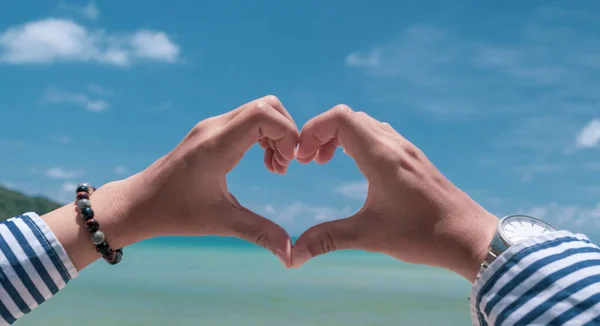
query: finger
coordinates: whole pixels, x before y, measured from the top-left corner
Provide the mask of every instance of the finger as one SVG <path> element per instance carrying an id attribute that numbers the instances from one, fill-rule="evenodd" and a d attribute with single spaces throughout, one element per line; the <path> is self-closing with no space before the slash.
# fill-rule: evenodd
<path id="1" fill-rule="evenodd" d="M 309 156 L 304 158 L 297 157 L 297 161 L 303 164 L 306 164 L 312 162 L 318 154 L 318 151 Z"/>
<path id="2" fill-rule="evenodd" d="M 276 96 L 272 95 L 268 95 L 262 98 L 272 107 L 291 121 L 297 129 L 295 122 L 292 117 L 289 113 L 285 108 L 282 103 Z"/>
<path id="3" fill-rule="evenodd" d="M 285 165 L 279 162 L 276 157 L 277 153 L 277 151 L 274 151 L 274 152 L 271 163 L 273 167 L 275 172 L 281 174 L 285 174 L 286 169 L 287 171 L 287 165 L 290 163 L 285 163 Z"/>
<path id="4" fill-rule="evenodd" d="M 254 100 L 243 105 L 231 111 L 221 115 L 216 118 L 225 120 L 227 122 L 233 120 L 237 116 L 246 110 L 247 108 L 255 105 L 259 102 L 265 102 L 271 106 L 274 109 L 280 113 L 289 120 L 295 125 L 295 123 L 293 119 L 289 113 L 285 108 L 281 102 L 276 96 L 272 95 L 268 95 L 261 98 Z"/>
<path id="5" fill-rule="evenodd" d="M 297 240 L 292 249 L 292 267 L 297 268 L 313 257 L 337 250 L 352 249 L 358 249 L 358 241 L 360 238 L 359 230 L 355 226 L 354 217 L 343 219 L 323 223 L 312 227 L 303 233 Z"/>
<path id="6" fill-rule="evenodd" d="M 290 165 L 289 164 L 289 160 L 285 159 L 280 152 L 275 149 L 274 159 L 280 164 L 284 166 Z"/>
<path id="7" fill-rule="evenodd" d="M 316 162 L 320 164 L 324 164 L 332 159 L 338 146 L 336 138 L 335 138 L 321 146 L 315 159 Z"/>
<path id="8" fill-rule="evenodd" d="M 255 213 L 240 205 L 235 205 L 232 209 L 230 214 L 227 214 L 223 221 L 223 231 L 221 235 L 237 237 L 246 241 L 257 244 L 273 253 L 283 263 L 285 267 L 291 267 L 291 241 L 288 233 L 280 226 L 270 220 Z"/>
<path id="9" fill-rule="evenodd" d="M 264 159 L 264 163 L 267 168 L 270 172 L 276 172 L 274 167 L 273 166 L 272 162 L 273 160 L 274 150 L 270 148 L 268 148 L 265 150 Z"/>
<path id="10" fill-rule="evenodd" d="M 267 138 L 263 138 L 259 140 L 259 144 L 261 148 L 266 150 L 266 149 L 270 148 L 269 139 Z"/>
<path id="11" fill-rule="evenodd" d="M 284 158 L 283 157 L 279 151 L 277 150 L 275 141 L 268 139 L 269 144 L 269 148 L 273 149 L 273 154 L 271 158 L 271 165 L 273 166 L 274 172 L 279 173 L 284 175 L 287 170 L 287 166 L 289 165 L 289 161 Z"/>
<path id="12" fill-rule="evenodd" d="M 355 112 L 345 105 L 338 105 L 332 109 L 312 119 L 304 125 L 300 134 L 300 140 L 297 151 L 297 156 L 299 160 L 312 156 L 324 146 L 331 141 L 335 139 L 344 149 L 347 154 L 354 158 L 359 168 L 368 179 L 372 175 L 376 175 L 376 167 L 373 156 L 376 155 L 381 148 L 381 130 L 373 124 L 376 120 L 361 112 Z M 328 160 L 333 149 L 327 145 L 321 158 L 316 159 Z"/>
<path id="13" fill-rule="evenodd" d="M 249 105 L 225 126 L 221 140 L 223 144 L 236 148 L 236 155 L 240 158 L 255 143 L 264 138 L 274 140 L 276 145 L 276 150 L 280 152 L 285 159 L 290 160 L 294 158 L 294 150 L 299 138 L 298 132 L 294 123 L 277 111 L 264 101 L 256 101 L 253 105 Z"/>

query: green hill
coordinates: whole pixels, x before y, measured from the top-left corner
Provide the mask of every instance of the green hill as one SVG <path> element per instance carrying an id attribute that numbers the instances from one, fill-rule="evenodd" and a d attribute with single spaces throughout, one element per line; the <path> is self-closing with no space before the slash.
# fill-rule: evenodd
<path id="1" fill-rule="evenodd" d="M 0 220 L 2 220 L 24 213 L 33 211 L 41 215 L 51 211 L 63 205 L 61 205 L 42 197 L 30 197 L 18 192 L 0 186 Z"/>

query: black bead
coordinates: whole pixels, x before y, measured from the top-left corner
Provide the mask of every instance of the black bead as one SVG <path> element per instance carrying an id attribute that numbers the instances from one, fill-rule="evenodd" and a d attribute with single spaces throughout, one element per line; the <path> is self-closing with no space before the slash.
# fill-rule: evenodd
<path id="1" fill-rule="evenodd" d="M 107 260 L 109 264 L 114 265 L 118 264 L 122 259 L 122 254 L 123 256 L 122 250 L 118 249 L 116 250 L 115 251 L 115 256 L 113 260 L 111 261 L 109 261 Z"/>
<path id="2" fill-rule="evenodd" d="M 104 256 L 109 254 L 111 250 L 110 246 L 106 241 L 96 246 L 96 251 L 103 255 Z"/>
<path id="3" fill-rule="evenodd" d="M 96 232 L 99 228 L 99 223 L 95 220 L 93 220 L 86 223 L 86 227 L 89 232 L 92 233 Z"/>
<path id="4" fill-rule="evenodd" d="M 81 185 L 77 187 L 76 192 L 76 193 L 83 192 L 88 193 L 89 195 L 90 190 L 88 186 L 84 185 Z"/>
<path id="5" fill-rule="evenodd" d="M 81 215 L 83 219 L 87 221 L 88 220 L 94 217 L 94 211 L 89 207 L 85 207 L 85 208 L 81 210 Z"/>

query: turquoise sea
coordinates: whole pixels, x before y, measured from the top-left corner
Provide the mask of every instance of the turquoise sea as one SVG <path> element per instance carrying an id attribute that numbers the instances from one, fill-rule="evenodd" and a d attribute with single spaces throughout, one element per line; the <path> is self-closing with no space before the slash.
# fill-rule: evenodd
<path id="1" fill-rule="evenodd" d="M 19 320 L 16 325 L 42 326 L 97 325 L 211 325 L 285 326 L 328 325 L 470 325 L 467 299 L 471 284 L 456 275 L 439 269 L 405 264 L 383 255 L 351 251 L 334 253 L 317 258 L 298 269 L 285 269 L 275 257 L 259 247 L 236 239 L 207 237 L 203 238 L 163 238 L 151 240 L 126 248 L 123 263 L 114 267 L 99 261 L 81 272 L 79 276 L 53 298 Z"/>

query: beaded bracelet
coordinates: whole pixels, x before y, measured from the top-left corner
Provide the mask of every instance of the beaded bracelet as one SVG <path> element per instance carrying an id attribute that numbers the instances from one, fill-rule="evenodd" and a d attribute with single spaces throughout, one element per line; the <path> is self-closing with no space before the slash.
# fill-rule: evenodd
<path id="1" fill-rule="evenodd" d="M 122 248 L 113 250 L 105 238 L 105 234 L 99 230 L 99 223 L 94 218 L 94 212 L 91 207 L 90 197 L 96 189 L 90 183 L 81 183 L 77 185 L 76 194 L 76 199 L 75 203 L 79 215 L 85 222 L 85 227 L 91 234 L 91 241 L 96 247 L 96 251 L 100 253 L 107 262 L 112 265 L 118 264 L 122 258 L 123 252 Z"/>

